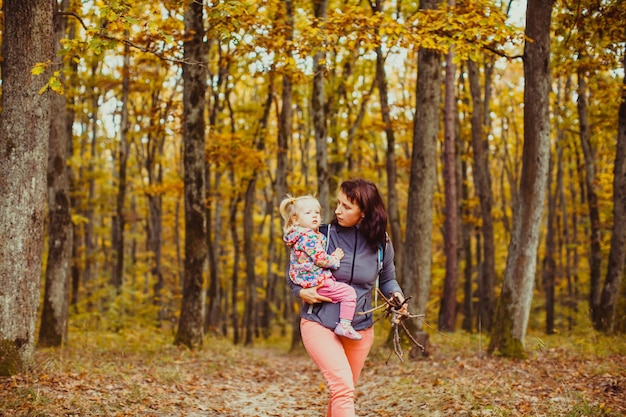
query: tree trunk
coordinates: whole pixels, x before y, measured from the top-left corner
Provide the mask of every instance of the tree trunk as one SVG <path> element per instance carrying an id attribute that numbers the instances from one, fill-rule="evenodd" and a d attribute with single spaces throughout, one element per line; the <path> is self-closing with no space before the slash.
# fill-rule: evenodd
<path id="1" fill-rule="evenodd" d="M 555 333 L 554 324 L 555 318 L 554 314 L 555 302 L 556 260 L 555 262 L 556 247 L 555 240 L 556 192 L 552 192 L 552 174 L 554 167 L 554 158 L 551 156 L 549 165 L 547 182 L 548 216 L 545 235 L 546 239 L 545 248 L 545 252 L 542 264 L 543 268 L 542 273 L 542 283 L 545 300 L 546 324 L 545 330 L 548 335 Z"/>
<path id="2" fill-rule="evenodd" d="M 585 75 L 582 69 L 578 70 L 578 99 L 577 106 L 579 119 L 580 133 L 580 139 L 584 157 L 585 179 L 585 183 L 587 194 L 587 201 L 589 212 L 590 234 L 589 258 L 590 280 L 590 295 L 589 302 L 592 319 L 594 326 L 598 325 L 598 319 L 597 314 L 600 308 L 601 288 L 601 265 L 602 261 L 600 216 L 598 205 L 596 178 L 595 153 L 591 144 L 591 135 L 589 123 L 589 113 L 587 99 L 587 88 Z"/>
<path id="3" fill-rule="evenodd" d="M 30 365 L 34 349 L 36 326 L 39 303 L 46 200 L 46 172 L 50 123 L 50 92 L 40 93 L 48 79 L 48 74 L 34 76 L 31 71 L 37 63 L 44 63 L 53 59 L 53 1 L 3 0 L 4 26 L 2 36 L 2 89 L 0 123 L 0 187 L 2 194 L 0 201 L 0 275 L 0 310 L 0 375 L 5 376 L 23 371 Z"/>
<path id="4" fill-rule="evenodd" d="M 432 228 L 433 212 L 433 197 L 436 178 L 436 153 L 440 119 L 441 81 L 441 55 L 433 50 L 421 49 L 418 53 L 418 69 L 416 91 L 416 105 L 413 132 L 413 144 L 407 210 L 407 218 L 404 261 L 401 280 L 405 294 L 412 297 L 409 301 L 409 310 L 418 314 L 424 314 L 430 291 L 431 281 Z M 424 0 L 419 3 L 421 9 L 435 9 L 440 5 L 440 0 Z M 409 324 L 411 333 L 421 329 L 421 323 L 412 320 Z"/>
<path id="5" fill-rule="evenodd" d="M 483 114 L 486 110 L 481 99 L 479 73 L 477 65 L 474 61 L 468 60 L 468 67 L 470 87 L 473 106 L 471 120 L 473 159 L 473 171 L 474 183 L 480 204 L 482 243 L 482 262 L 478 279 L 480 281 L 479 304 L 478 314 L 481 328 L 490 331 L 494 311 L 495 297 L 494 293 L 495 279 L 495 245 L 493 219 L 492 211 L 493 201 L 491 186 L 491 178 L 489 172 L 488 145 L 485 135 L 485 118 Z M 488 96 L 485 92 L 485 102 Z M 485 83 L 489 83 L 486 78 Z"/>
<path id="6" fill-rule="evenodd" d="M 84 244 L 83 237 L 80 236 L 82 227 L 71 221 L 72 233 L 72 252 L 70 256 L 71 262 L 70 261 L 71 274 L 70 278 L 69 305 L 76 309 L 78 301 L 78 296 L 82 271 L 82 258 L 84 251 Z M 74 156 L 74 151 L 73 130 L 76 119 L 75 105 L 78 100 L 77 95 L 72 95 L 67 98 L 66 105 L 66 109 L 68 120 L 65 126 L 67 130 L 66 136 L 69 138 L 68 147 L 68 156 Z M 77 202 L 81 201 L 82 197 L 77 196 L 78 171 L 72 168 L 68 170 L 70 205 L 73 209 L 75 213 L 79 213 Z M 78 85 L 78 63 L 72 60 L 68 65 L 70 69 L 70 75 L 66 81 L 66 85 L 73 89 Z M 76 35 L 76 26 L 78 23 L 73 20 L 67 21 L 64 23 L 68 26 L 67 37 L 70 40 L 74 40 Z"/>
<path id="7" fill-rule="evenodd" d="M 240 342 L 239 315 L 237 303 L 238 299 L 238 283 L 241 251 L 240 249 L 237 218 L 238 206 L 240 199 L 239 192 L 232 200 L 229 212 L 229 222 L 231 233 L 231 237 L 233 245 L 233 267 L 231 281 L 231 308 L 232 310 L 231 317 L 233 328 L 233 342 L 236 346 Z M 234 172 L 231 171 L 231 184 L 234 188 Z"/>
<path id="8" fill-rule="evenodd" d="M 244 319 L 245 331 L 245 336 L 244 343 L 247 347 L 252 345 L 256 331 L 256 320 L 258 316 L 257 305 L 257 286 L 255 269 L 257 252 L 255 249 L 254 235 L 255 231 L 253 218 L 256 199 L 256 186 L 258 174 L 257 170 L 253 169 L 248 184 L 245 196 L 244 205 L 243 222 L 244 244 L 244 254 L 246 261 L 246 298 Z M 255 140 L 255 149 L 261 154 L 265 151 L 265 137 L 269 120 L 274 90 L 273 74 L 270 75 L 267 97 L 265 102 L 263 114 L 258 127 Z"/>
<path id="9" fill-rule="evenodd" d="M 51 97 L 51 112 L 56 115 L 50 119 L 50 130 L 47 173 L 48 183 L 48 255 L 46 268 L 43 307 L 38 342 L 38 346 L 62 346 L 67 340 L 68 318 L 73 239 L 73 227 L 71 214 L 69 168 L 67 162 L 72 139 L 71 119 L 68 115 L 65 95 L 55 94 Z M 61 40 L 65 37 L 66 27 L 66 17 L 58 15 L 54 20 L 55 40 L 54 48 L 57 56 Z M 69 1 L 65 0 L 58 6 L 62 12 L 67 8 Z"/>
<path id="10" fill-rule="evenodd" d="M 91 87 L 94 92 L 91 103 L 91 113 L 89 119 L 91 123 L 88 165 L 88 194 L 85 212 L 86 221 L 84 234 L 85 246 L 85 268 L 83 278 L 84 285 L 87 289 L 87 299 L 91 299 L 90 295 L 93 289 L 91 284 L 93 283 L 97 274 L 98 267 L 96 250 L 97 246 L 95 233 L 96 223 L 95 213 L 96 187 L 96 177 L 95 173 L 96 169 L 97 151 L 99 142 L 98 127 L 99 121 L 98 119 L 100 94 L 94 93 L 98 92 L 97 85 L 97 75 L 100 70 L 98 63 L 95 59 L 91 67 Z"/>
<path id="11" fill-rule="evenodd" d="M 283 199 L 287 192 L 287 181 L 288 159 L 289 150 L 292 137 L 292 133 L 293 113 L 292 109 L 293 101 L 293 82 L 291 72 L 286 72 L 282 78 L 281 108 L 279 118 L 278 140 L 276 154 L 276 185 L 275 189 L 277 202 Z M 293 41 L 294 19 L 293 0 L 286 0 L 282 3 L 285 5 L 284 15 L 282 18 L 285 32 L 284 35 L 287 46 Z M 289 48 L 286 52 L 288 59 L 292 58 L 293 54 Z M 286 252 L 286 245 L 284 247 Z"/>
<path id="12" fill-rule="evenodd" d="M 113 234 L 112 243 L 112 247 L 114 256 L 110 283 L 116 289 L 118 294 L 120 293 L 123 281 L 124 269 L 125 235 L 125 222 L 124 210 L 126 198 L 127 184 L 127 166 L 129 147 L 129 142 L 128 135 L 130 124 L 129 120 L 130 56 L 130 46 L 126 44 L 124 48 L 123 66 L 122 73 L 122 94 L 121 101 L 122 105 L 120 127 L 120 137 L 118 155 L 118 174 L 117 172 L 118 187 L 116 199 L 116 212 L 112 220 L 112 230 Z M 124 32 L 128 37 L 128 31 Z"/>
<path id="13" fill-rule="evenodd" d="M 150 127 L 145 145 L 145 156 L 144 164 L 150 190 L 146 195 L 148 206 L 148 217 L 146 231 L 148 251 L 153 255 L 150 271 L 153 284 L 153 304 L 158 307 L 157 320 L 160 327 L 164 319 L 164 305 L 162 295 L 162 291 L 165 285 L 162 264 L 163 232 L 163 195 L 159 190 L 163 183 L 163 162 L 166 131 L 159 121 L 167 118 L 172 109 L 173 97 L 168 101 L 163 111 L 161 107 L 160 94 L 157 92 L 152 94 L 152 102 L 150 120 Z"/>
<path id="14" fill-rule="evenodd" d="M 519 205 L 514 212 L 513 228 L 504 276 L 503 287 L 491 333 L 489 353 L 498 352 L 507 357 L 525 357 L 525 339 L 533 292 L 539 235 L 545 198 L 550 149 L 549 95 L 550 91 L 550 28 L 552 5 L 552 0 L 528 0 L 526 17 L 526 36 L 531 40 L 525 44 L 524 57 L 524 77 L 525 81 L 524 102 L 534 104 L 524 107 L 524 142 L 522 158 L 522 170 L 519 191 Z"/>
<path id="15" fill-rule="evenodd" d="M 316 150 L 316 159 L 318 190 L 318 199 L 321 205 L 323 220 L 324 222 L 329 221 L 331 216 L 330 203 L 330 185 L 327 144 L 327 134 L 326 117 L 324 108 L 325 98 L 325 86 L 324 88 L 325 72 L 324 62 L 326 55 L 323 50 L 319 49 L 313 55 L 312 65 L 314 73 L 313 77 L 312 100 L 312 113 Z M 315 18 L 321 21 L 326 18 L 328 5 L 328 0 L 313 0 Z"/>
<path id="16" fill-rule="evenodd" d="M 578 311 L 579 285 L 579 254 L 577 248 L 579 241 L 578 233 L 579 217 L 576 210 L 572 210 L 570 214 L 571 220 L 571 234 L 564 230 L 566 237 L 567 279 L 568 301 L 569 299 L 568 324 L 570 330 L 574 328 Z M 578 154 L 575 148 L 570 154 L 574 153 L 575 160 L 569 159 L 567 161 L 569 181 L 569 191 L 572 201 L 578 201 L 580 205 L 584 204 L 584 187 L 579 187 L 580 193 L 575 192 L 577 189 L 575 180 L 576 176 L 575 167 L 580 166 Z M 562 212 L 566 213 L 567 207 L 562 207 Z M 561 204 L 565 205 L 565 198 Z"/>
<path id="17" fill-rule="evenodd" d="M 462 329 L 470 333 L 473 332 L 474 306 L 473 263 L 472 260 L 473 253 L 472 248 L 472 236 L 474 228 L 472 222 L 466 221 L 462 221 L 462 259 L 464 260 L 463 271 L 463 314 Z M 470 198 L 467 174 L 468 170 L 465 158 L 461 158 L 461 171 L 462 175 L 461 184 L 461 198 L 462 202 L 468 202 Z M 469 219 L 472 214 L 468 204 L 462 204 L 461 219 Z"/>
<path id="18" fill-rule="evenodd" d="M 456 66 L 453 62 L 455 49 L 451 46 L 446 58 L 444 112 L 444 164 L 443 168 L 445 203 L 444 236 L 444 250 L 446 258 L 446 268 L 443 293 L 439 323 L 440 330 L 454 333 L 457 305 L 456 297 L 458 277 L 458 213 L 456 169 L 456 104 L 455 84 Z M 453 8 L 455 1 L 451 0 L 448 4 Z"/>
<path id="19" fill-rule="evenodd" d="M 613 193 L 614 197 L 613 216 L 613 226 L 610 251 L 607 271 L 599 305 L 595 316 L 594 329 L 609 333 L 613 333 L 615 326 L 615 320 L 616 306 L 623 274 L 626 254 L 626 209 L 626 77 L 625 75 L 618 117 L 617 148 L 614 166 Z M 626 58 L 624 58 L 624 69 L 626 69 Z"/>
<path id="20" fill-rule="evenodd" d="M 277 151 L 276 179 L 275 196 L 276 200 L 273 207 L 278 207 L 279 201 L 287 194 L 288 156 L 292 141 L 293 107 L 293 80 L 290 73 L 283 74 L 282 87 L 282 94 Z M 284 17 L 286 29 L 285 38 L 287 42 L 293 42 L 294 22 L 294 9 L 292 0 L 285 0 L 285 17 Z M 293 313 L 295 320 L 299 315 L 289 307 L 295 304 L 291 301 L 291 295 L 289 292 L 285 294 L 284 303 L 284 311 Z M 286 245 L 282 245 L 281 254 L 277 259 L 286 261 L 289 250 Z M 293 333 L 291 345 L 298 344 L 301 340 L 301 336 L 299 331 Z M 282 279 L 286 279 L 282 263 L 278 263 Z M 287 52 L 289 59 L 293 56 L 292 50 L 288 49 Z"/>
<path id="21" fill-rule="evenodd" d="M 346 108 L 342 106 L 342 102 L 349 95 L 350 79 L 353 74 L 357 60 L 360 56 L 358 48 L 347 51 L 346 55 L 340 59 L 336 54 L 331 54 L 332 61 L 329 66 L 329 86 L 336 86 L 327 96 L 325 104 L 325 117 L 327 121 L 327 137 L 334 139 L 328 144 L 329 162 L 329 189 L 331 193 L 338 189 L 339 181 L 345 166 L 349 166 L 352 162 L 351 150 L 353 141 L 353 137 L 348 134 L 346 138 L 341 138 L 349 128 L 344 123 Z M 348 120 L 353 109 L 348 108 Z M 363 101 L 367 101 L 367 97 L 363 97 Z M 339 74 L 338 68 L 342 68 Z M 373 78 L 375 84 L 376 77 Z"/>
<path id="22" fill-rule="evenodd" d="M 253 238 L 254 225 L 253 222 L 253 209 L 255 201 L 255 197 L 256 175 L 249 181 L 246 191 L 244 201 L 243 226 L 243 250 L 246 263 L 246 284 L 244 293 L 245 299 L 243 322 L 244 330 L 244 346 L 252 346 L 254 341 L 255 327 L 257 313 L 256 298 L 257 286 L 255 272 L 255 254 Z"/>
<path id="23" fill-rule="evenodd" d="M 223 203 L 219 198 L 219 191 L 214 193 L 212 190 L 220 190 L 222 175 L 223 174 L 216 172 L 214 176 L 214 183 L 210 186 L 210 165 L 207 168 L 207 191 L 212 196 L 208 198 L 207 217 L 207 242 L 209 265 L 209 276 L 210 282 L 207 289 L 207 310 L 205 320 L 205 330 L 215 333 L 219 333 L 224 325 L 226 316 L 226 310 L 222 309 L 222 305 L 226 292 L 222 284 L 221 279 L 219 258 L 220 242 L 222 242 L 222 211 Z"/>
<path id="24" fill-rule="evenodd" d="M 185 248 L 184 277 L 181 312 L 178 330 L 174 343 L 184 345 L 193 348 L 202 345 L 204 333 L 204 313 L 203 270 L 207 258 L 206 235 L 205 178 L 205 121 L 204 116 L 206 104 L 205 93 L 207 76 L 206 71 L 206 54 L 204 41 L 203 12 L 203 1 L 195 1 L 190 4 L 184 15 L 186 39 L 184 45 L 185 64 L 183 64 L 183 120 L 185 219 Z"/>
<path id="25" fill-rule="evenodd" d="M 223 174 L 219 169 L 212 170 L 213 164 L 209 161 L 206 174 L 207 197 L 207 239 L 209 274 L 209 284 L 207 290 L 207 309 L 205 321 L 205 329 L 214 332 L 218 332 L 226 326 L 227 308 L 222 309 L 222 303 L 226 301 L 227 292 L 221 282 L 221 271 L 219 259 L 220 242 L 222 242 L 222 211 L 224 204 L 221 194 L 221 182 Z M 218 70 L 216 75 L 210 74 L 209 89 L 210 87 L 212 100 L 209 105 L 209 130 L 212 134 L 208 138 L 212 141 L 214 136 L 226 130 L 224 126 L 218 126 L 217 122 L 220 109 L 228 99 L 228 91 L 224 91 L 223 87 L 228 79 L 230 70 L 229 62 L 230 58 L 219 53 Z M 231 120 L 231 131 L 234 131 L 233 124 Z M 217 49 L 221 47 L 217 40 Z"/>
<path id="26" fill-rule="evenodd" d="M 387 82 L 385 68 L 385 59 L 381 44 L 375 47 L 376 53 L 376 81 L 378 86 L 382 120 L 387 141 L 386 150 L 387 197 L 387 209 L 391 233 L 391 238 L 398 248 L 401 246 L 402 239 L 400 221 L 400 210 L 398 204 L 398 194 L 396 186 L 397 182 L 397 169 L 395 152 L 396 146 L 396 141 L 391 118 L 390 112 Z M 394 262 L 397 269 L 401 270 L 403 259 L 403 255 L 402 251 L 396 251 Z M 377 0 L 371 3 L 373 13 L 382 13 L 382 0 Z"/>

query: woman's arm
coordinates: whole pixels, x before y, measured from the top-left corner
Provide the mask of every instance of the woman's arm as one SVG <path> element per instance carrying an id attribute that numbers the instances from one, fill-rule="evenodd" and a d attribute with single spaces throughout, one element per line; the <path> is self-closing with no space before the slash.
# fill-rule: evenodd
<path id="1" fill-rule="evenodd" d="M 384 251 L 383 266 L 379 276 L 379 286 L 381 291 L 385 297 L 389 297 L 391 295 L 399 296 L 401 300 L 406 299 L 397 281 L 396 277 L 394 261 L 395 252 L 393 246 L 389 240 Z"/>
<path id="2" fill-rule="evenodd" d="M 319 295 L 317 291 L 323 284 L 321 284 L 315 287 L 303 288 L 292 281 L 289 277 L 289 269 L 287 269 L 286 274 L 287 279 L 287 283 L 291 290 L 294 296 L 301 298 L 305 302 L 311 304 L 315 303 L 328 302 L 333 302 L 330 298 Z"/>
<path id="3" fill-rule="evenodd" d="M 332 302 L 332 299 L 321 295 L 316 291 L 325 284 L 321 284 L 315 287 L 305 288 L 301 288 L 299 295 L 302 300 L 309 304 L 319 303 L 324 302 Z"/>

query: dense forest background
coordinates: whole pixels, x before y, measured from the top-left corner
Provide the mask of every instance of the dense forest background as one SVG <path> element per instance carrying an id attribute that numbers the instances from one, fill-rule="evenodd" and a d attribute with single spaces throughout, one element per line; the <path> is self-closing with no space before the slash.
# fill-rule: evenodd
<path id="1" fill-rule="evenodd" d="M 2 130 L 19 108 L 27 126 L 2 134 L 2 175 L 7 196 L 2 206 L 2 341 L 35 340 L 43 347 L 66 344 L 68 327 L 119 332 L 137 323 L 174 335 L 175 342 L 196 347 L 207 337 L 226 337 L 246 346 L 277 331 L 286 336 L 296 329 L 298 304 L 283 284 L 287 256 L 277 204 L 286 194 L 314 193 L 322 203 L 326 220 L 331 220 L 337 186 L 343 179 L 362 177 L 376 182 L 386 199 L 399 281 L 411 299 L 411 311 L 424 314 L 428 329 L 475 332 L 507 331 L 506 309 L 517 304 L 509 330 L 523 349 L 526 327 L 552 334 L 592 328 L 610 333 L 626 330 L 626 297 L 623 289 L 626 119 L 624 77 L 626 9 L 621 1 L 529 2 L 480 0 L 451 2 L 296 0 L 238 1 L 53 1 L 47 8 L 49 29 L 29 39 L 11 36 L 19 25 L 9 26 L 9 12 L 22 13 L 33 2 L 3 1 Z M 10 101 L 16 90 L 8 80 L 21 68 L 28 68 L 23 85 L 49 101 Z M 33 176 L 44 181 L 48 200 L 23 198 Z M 48 123 L 42 126 L 23 116 L 33 107 L 50 107 Z M 525 290 L 501 298 L 509 269 L 511 281 Z M 18 165 L 32 153 L 45 152 L 48 162 Z M 531 24 L 547 23 L 542 40 L 528 35 Z M 516 238 L 537 226 L 535 245 Z M 31 253 L 11 245 L 22 237 L 35 246 Z M 49 52 L 23 54 L 50 38 Z M 31 216 L 19 208 L 27 199 L 37 211 Z M 21 230 L 15 218 L 40 220 Z M 545 104 L 532 79 L 545 83 Z M 540 207 L 527 220 L 525 224 L 526 203 Z M 35 272 L 36 285 L 25 285 L 21 278 Z M 534 109 L 545 110 L 545 118 L 532 119 Z M 543 48 L 535 60 L 528 47 Z M 526 262 L 522 275 L 511 272 Z M 30 331 L 36 315 L 37 337 Z M 31 302 L 21 291 L 35 294 Z M 501 342 L 491 349 L 505 351 Z M 410 331 L 424 330 L 419 322 Z M 542 128 L 532 140 L 535 125 Z"/>

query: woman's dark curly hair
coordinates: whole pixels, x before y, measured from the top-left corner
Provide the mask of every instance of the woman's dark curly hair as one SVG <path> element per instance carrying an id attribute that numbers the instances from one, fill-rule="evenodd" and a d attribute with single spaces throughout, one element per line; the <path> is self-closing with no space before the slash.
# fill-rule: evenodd
<path id="1" fill-rule="evenodd" d="M 362 179 L 351 179 L 343 182 L 340 187 L 341 192 L 353 203 L 359 206 L 364 215 L 364 217 L 359 226 L 360 231 L 372 248 L 376 248 L 380 244 L 385 244 L 388 219 L 383 199 L 376 185 L 369 181 Z"/>

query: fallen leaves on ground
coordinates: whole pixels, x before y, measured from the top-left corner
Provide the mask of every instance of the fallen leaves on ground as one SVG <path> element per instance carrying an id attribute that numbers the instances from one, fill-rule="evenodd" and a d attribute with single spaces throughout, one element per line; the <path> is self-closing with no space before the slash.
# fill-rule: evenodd
<path id="1" fill-rule="evenodd" d="M 287 353 L 283 348 L 248 348 L 232 346 L 228 341 L 208 339 L 203 349 L 192 351 L 166 344 L 152 344 L 150 348 L 124 349 L 123 337 L 116 343 L 112 342 L 109 347 L 93 346 L 37 350 L 34 368 L 26 373 L 0 379 L 0 416 L 224 416 L 229 417 L 252 416 L 324 416 L 328 395 L 324 381 L 312 362 L 304 352 Z M 357 415 L 363 417 L 472 416 L 616 416 L 626 414 L 626 356 L 614 353 L 599 356 L 577 353 L 561 347 L 545 348 L 528 360 L 516 361 L 491 357 L 466 349 L 449 349 L 422 360 L 401 362 L 384 346 L 377 346 L 370 355 L 357 389 Z"/>

